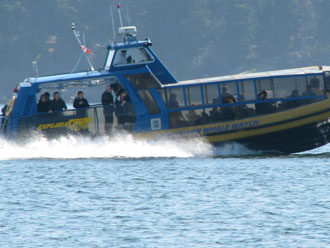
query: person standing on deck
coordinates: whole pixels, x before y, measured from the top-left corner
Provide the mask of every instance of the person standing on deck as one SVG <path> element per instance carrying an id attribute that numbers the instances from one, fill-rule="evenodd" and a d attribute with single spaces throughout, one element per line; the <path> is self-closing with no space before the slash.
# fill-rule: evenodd
<path id="1" fill-rule="evenodd" d="M 90 106 L 87 100 L 85 99 L 82 91 L 78 91 L 77 96 L 74 100 L 73 105 L 73 107 L 77 109 L 81 108 L 85 108 Z"/>
<path id="2" fill-rule="evenodd" d="M 103 111 L 105 120 L 105 124 L 104 128 L 106 133 L 110 133 L 112 130 L 113 121 L 114 103 L 114 99 L 112 93 L 112 87 L 110 86 L 108 86 L 102 95 L 102 99 L 101 99 L 103 107 Z"/>
<path id="3" fill-rule="evenodd" d="M 59 94 L 60 93 L 56 91 L 53 95 L 54 99 L 50 102 L 49 110 L 50 114 L 51 112 L 67 110 L 67 107 L 64 101 L 60 98 Z"/>

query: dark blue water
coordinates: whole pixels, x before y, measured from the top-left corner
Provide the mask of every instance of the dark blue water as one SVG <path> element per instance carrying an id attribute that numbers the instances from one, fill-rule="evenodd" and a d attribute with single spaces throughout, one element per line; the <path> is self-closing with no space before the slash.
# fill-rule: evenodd
<path id="1" fill-rule="evenodd" d="M 65 139 L 50 142 L 40 139 L 28 144 L 19 146 L 5 141 L 0 141 L 0 247 L 330 247 L 330 145 L 304 154 L 284 156 L 259 154 L 239 146 L 226 147 L 216 150 L 201 142 L 176 142 L 155 143 L 133 140 L 127 136 L 124 140 L 101 140 Z"/>

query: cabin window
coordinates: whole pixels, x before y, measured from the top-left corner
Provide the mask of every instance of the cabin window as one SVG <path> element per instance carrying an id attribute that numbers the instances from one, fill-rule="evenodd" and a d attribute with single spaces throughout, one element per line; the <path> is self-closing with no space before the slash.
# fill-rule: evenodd
<path id="1" fill-rule="evenodd" d="M 112 85 L 114 91 L 118 91 L 120 86 L 118 87 L 119 84 L 117 78 L 113 77 L 109 77 L 105 78 L 97 78 L 78 80 L 74 81 L 54 82 L 47 83 L 39 85 L 39 92 L 36 96 L 39 101 L 41 95 L 47 92 L 50 94 L 50 98 L 52 99 L 54 91 L 59 91 L 60 96 L 65 102 L 69 109 L 73 108 L 72 104 L 74 99 L 77 95 L 77 91 L 83 91 L 85 97 L 88 101 L 90 105 L 100 104 L 101 100 L 101 97 L 107 86 Z"/>
<path id="2" fill-rule="evenodd" d="M 245 101 L 252 101 L 256 99 L 255 90 L 254 81 L 252 80 L 248 80 L 250 81 L 240 81 L 239 83 L 240 101 L 244 102 Z"/>
<path id="3" fill-rule="evenodd" d="M 272 80 L 271 78 L 265 78 L 267 79 L 262 79 L 256 80 L 257 90 L 258 94 L 263 91 L 266 91 L 267 93 L 267 99 L 272 98 L 274 98 L 274 90 Z"/>
<path id="4" fill-rule="evenodd" d="M 36 101 L 36 96 L 32 95 L 33 96 L 28 96 L 24 105 L 23 116 L 25 116 L 29 115 L 31 110 L 31 105 L 34 104 L 32 103 Z"/>
<path id="5" fill-rule="evenodd" d="M 208 105 L 215 104 L 219 104 L 219 100 L 218 85 L 216 84 L 211 84 L 209 85 L 205 85 L 204 88 L 204 96 L 205 104 Z"/>
<path id="6" fill-rule="evenodd" d="M 158 89 L 158 91 L 161 96 L 164 103 L 166 103 L 166 90 L 164 89 Z"/>
<path id="7" fill-rule="evenodd" d="M 329 93 L 330 89 L 330 72 L 325 72 L 324 75 L 325 87 L 326 91 L 328 91 Z"/>
<path id="8" fill-rule="evenodd" d="M 237 102 L 238 96 L 237 91 L 236 82 L 230 82 L 232 83 L 228 83 L 222 84 L 220 85 L 221 89 L 221 93 L 222 101 L 223 104 L 227 104 Z"/>
<path id="9" fill-rule="evenodd" d="M 115 56 L 114 63 L 115 66 L 121 66 L 133 64 L 140 64 L 148 62 L 153 62 L 154 58 L 150 55 L 146 49 L 142 47 L 136 47 L 138 48 L 133 48 L 121 49 L 117 51 Z"/>
<path id="10" fill-rule="evenodd" d="M 193 109 L 195 110 L 191 110 L 174 112 L 169 113 L 170 127 L 172 128 L 176 128 L 199 125 L 207 123 L 208 119 L 209 118 L 205 115 L 205 111 L 202 109 Z"/>
<path id="11" fill-rule="evenodd" d="M 199 86 L 195 86 L 191 87 L 187 87 L 186 90 L 188 102 L 188 106 L 194 107 L 192 106 L 198 106 L 202 105 L 201 87 Z"/>
<path id="12" fill-rule="evenodd" d="M 142 89 L 155 88 L 160 88 L 161 86 L 160 82 L 154 77 L 152 73 L 142 73 L 138 74 L 129 74 L 124 76 L 132 83 L 132 84 L 134 88 L 138 90 Z"/>
<path id="13" fill-rule="evenodd" d="M 295 77 L 281 77 L 279 78 L 275 78 L 273 79 L 274 87 L 274 92 L 275 98 L 284 98 L 297 96 L 297 94 L 300 94 L 302 93 L 300 92 L 297 93 L 296 82 Z"/>
<path id="14" fill-rule="evenodd" d="M 306 90 L 305 92 L 306 96 L 323 96 L 324 94 L 324 84 L 323 75 L 315 75 L 311 76 L 307 76 L 307 83 Z"/>
<path id="15" fill-rule="evenodd" d="M 139 90 L 138 92 L 147 109 L 150 115 L 151 114 L 156 114 L 160 113 L 159 107 L 158 106 L 154 98 L 151 93 L 147 90 Z"/>
<path id="16" fill-rule="evenodd" d="M 184 107 L 185 107 L 185 103 L 184 99 L 183 88 L 179 87 L 181 88 L 168 88 L 167 91 L 167 107 L 171 109 L 179 108 Z"/>

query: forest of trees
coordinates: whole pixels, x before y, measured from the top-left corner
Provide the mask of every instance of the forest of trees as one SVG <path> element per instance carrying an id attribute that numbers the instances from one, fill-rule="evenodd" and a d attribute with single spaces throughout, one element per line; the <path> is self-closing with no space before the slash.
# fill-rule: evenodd
<path id="1" fill-rule="evenodd" d="M 167 66 L 179 80 L 239 73 L 245 71 L 263 71 L 324 64 L 330 64 L 330 20 L 329 16 L 330 0 L 168 0 L 164 1 L 150 0 L 93 0 L 0 0 L 0 85 L 0 103 L 6 102 L 16 84 L 25 78 L 34 76 L 32 61 L 38 61 L 39 76 L 70 71 L 80 56 L 80 51 L 71 29 L 71 23 L 75 21 L 77 29 L 86 35 L 87 46 L 92 50 L 91 58 L 96 68 L 103 68 L 106 51 L 106 46 L 113 38 L 113 32 L 110 11 L 110 3 L 114 7 L 116 3 L 120 3 L 125 25 L 136 25 L 138 29 L 138 38 L 143 39 L 149 37 L 154 44 L 153 48 Z M 88 64 L 83 62 L 78 70 L 88 69 Z M 116 28 L 118 26 L 118 14 L 114 8 Z"/>

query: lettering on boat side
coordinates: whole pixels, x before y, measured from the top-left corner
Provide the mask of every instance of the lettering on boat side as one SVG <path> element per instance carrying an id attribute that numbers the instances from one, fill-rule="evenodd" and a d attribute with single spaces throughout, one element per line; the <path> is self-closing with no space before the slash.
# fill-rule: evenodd
<path id="1" fill-rule="evenodd" d="M 167 132 L 157 133 L 154 138 L 160 137 L 181 136 L 193 136 L 191 137 L 205 135 L 212 133 L 226 132 L 227 131 L 236 130 L 246 128 L 254 127 L 259 125 L 259 120 L 254 120 L 252 121 L 240 122 L 229 125 L 229 124 L 210 127 L 204 128 L 192 129 L 179 131 L 171 132 Z"/>
<path id="2" fill-rule="evenodd" d="M 203 134 L 215 133 L 219 132 L 223 132 L 227 131 L 240 129 L 252 127 L 259 125 L 259 120 L 255 120 L 253 121 L 249 121 L 237 123 L 230 125 L 229 124 L 212 127 L 203 129 Z"/>
<path id="3" fill-rule="evenodd" d="M 44 124 L 40 124 L 37 129 L 40 130 L 44 130 L 54 128 L 59 128 L 68 127 L 73 130 L 78 131 L 81 129 L 87 129 L 88 127 L 88 126 L 93 119 L 93 117 L 84 117 L 86 118 L 71 119 L 65 122 L 52 123 Z"/>

